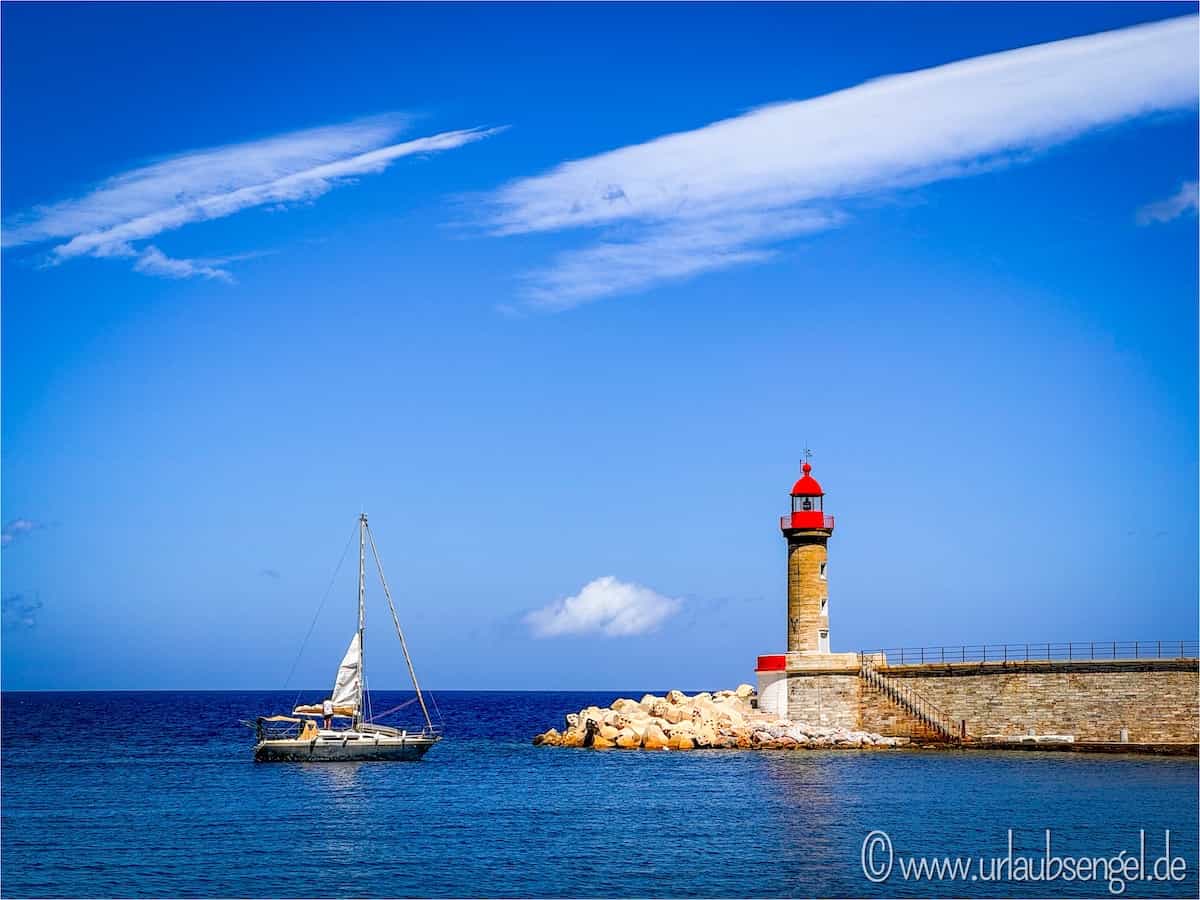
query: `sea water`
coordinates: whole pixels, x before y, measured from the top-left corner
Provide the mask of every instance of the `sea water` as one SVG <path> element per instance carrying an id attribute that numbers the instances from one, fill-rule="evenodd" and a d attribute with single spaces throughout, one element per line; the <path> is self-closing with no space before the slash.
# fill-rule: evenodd
<path id="1" fill-rule="evenodd" d="M 1042 752 L 904 751 L 786 751 L 598 752 L 531 746 L 531 735 L 562 723 L 563 714 L 645 690 L 590 693 L 436 692 L 447 738 L 418 763 L 281 764 L 252 761 L 253 732 L 238 721 L 289 709 L 296 693 L 4 693 L 0 761 L 0 893 L 7 897 L 54 896 L 433 896 L 1096 896 L 1197 896 L 1197 765 L 1194 759 Z M 1142 852 L 1148 868 L 1162 854 L 1167 830 L 1181 880 L 1081 880 L 1073 865 L 1080 859 L 1118 860 L 1118 872 Z M 972 869 L 964 877 L 905 878 L 900 868 L 908 857 L 966 858 Z M 1052 857 L 1072 859 L 1075 879 L 1034 882 L 1049 828 Z M 406 702 L 410 694 L 375 693 L 377 711 Z"/>

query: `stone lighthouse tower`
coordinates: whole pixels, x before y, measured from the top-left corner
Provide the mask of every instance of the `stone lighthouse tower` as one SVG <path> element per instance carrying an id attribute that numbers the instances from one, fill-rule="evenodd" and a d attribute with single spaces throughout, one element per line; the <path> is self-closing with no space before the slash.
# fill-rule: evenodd
<path id="1" fill-rule="evenodd" d="M 827 561 L 827 543 L 834 529 L 834 517 L 823 512 L 824 491 L 811 474 L 812 467 L 806 459 L 802 466 L 802 476 L 791 489 L 791 513 L 781 518 L 781 530 L 787 542 L 788 607 L 787 612 L 787 649 L 789 653 L 830 654 L 828 602 Z"/>
<path id="2" fill-rule="evenodd" d="M 813 477 L 807 449 L 801 477 L 791 488 L 791 511 L 780 519 L 780 526 L 787 543 L 787 652 L 762 655 L 757 658 L 758 706 L 782 717 L 849 728 L 858 727 L 859 654 L 830 652 L 828 596 L 827 545 L 834 529 L 834 518 L 824 511 L 824 491 Z"/>

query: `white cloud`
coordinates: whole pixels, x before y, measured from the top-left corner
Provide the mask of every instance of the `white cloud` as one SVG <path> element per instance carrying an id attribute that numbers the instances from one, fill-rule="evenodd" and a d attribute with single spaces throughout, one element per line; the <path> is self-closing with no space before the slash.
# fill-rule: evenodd
<path id="1" fill-rule="evenodd" d="M 501 129 L 471 129 L 447 132 L 398 143 L 387 143 L 409 124 L 400 116 L 384 116 L 339 125 L 290 133 L 269 139 L 183 154 L 112 178 L 84 196 L 48 206 L 36 207 L 6 223 L 2 246 L 11 247 L 66 238 L 51 251 L 52 263 L 80 256 L 136 258 L 135 270 L 171 277 L 231 278 L 227 271 L 199 260 L 170 259 L 154 246 L 136 247 L 137 243 L 191 223 L 225 217 L 252 207 L 309 201 L 358 176 L 381 172 L 400 157 L 444 151 L 483 139 Z"/>
<path id="2" fill-rule="evenodd" d="M 728 215 L 719 219 L 682 217 L 677 221 L 639 229 L 629 239 L 603 240 L 591 247 L 559 254 L 548 268 L 530 273 L 525 297 L 535 305 L 547 309 L 563 309 L 612 293 L 637 289 L 664 279 L 676 278 L 766 259 L 775 252 L 756 243 L 763 240 L 780 239 L 834 227 L 845 217 L 838 214 L 804 210 L 779 212 L 768 210 L 760 212 Z"/>
<path id="3" fill-rule="evenodd" d="M 921 71 L 887 77 L 813 99 L 776 104 L 688 132 L 673 134 L 561 165 L 544 174 L 511 182 L 490 196 L 489 222 L 497 235 L 583 228 L 632 227 L 633 235 L 560 255 L 549 268 L 531 274 L 525 297 L 533 305 L 560 309 L 599 296 L 769 256 L 771 245 L 810 229 L 823 216 L 828 227 L 842 220 L 832 207 L 853 197 L 900 187 L 911 187 L 1017 161 L 1090 130 L 1155 112 L 1191 107 L 1197 99 L 1197 17 L 1187 17 L 989 55 Z"/>
<path id="4" fill-rule="evenodd" d="M 191 259 L 169 258 L 156 247 L 151 244 L 138 257 L 134 265 L 136 271 L 173 278 L 203 277 L 220 280 L 231 281 L 232 277 L 228 271 L 206 264 L 202 261 Z"/>
<path id="5" fill-rule="evenodd" d="M 0 617 L 5 631 L 14 630 L 30 630 L 36 628 L 38 610 L 42 609 L 43 603 L 36 595 L 18 593 L 5 596 L 0 602 Z"/>
<path id="6" fill-rule="evenodd" d="M 1143 206 L 1138 212 L 1137 217 L 1138 224 L 1145 225 L 1168 222 L 1185 215 L 1195 215 L 1198 210 L 1198 194 L 1200 194 L 1200 184 L 1196 181 L 1185 181 L 1175 194 L 1163 200 Z"/>
<path id="7" fill-rule="evenodd" d="M 0 532 L 0 547 L 7 547 L 15 541 L 33 532 L 45 527 L 42 523 L 26 518 L 17 518 L 5 524 Z"/>
<path id="8" fill-rule="evenodd" d="M 663 596 L 648 588 L 632 583 L 621 582 L 611 575 L 592 580 L 577 594 L 528 613 L 524 619 L 536 637 L 597 633 L 612 637 L 631 636 L 652 631 L 666 619 L 678 612 L 683 607 L 680 600 Z"/>

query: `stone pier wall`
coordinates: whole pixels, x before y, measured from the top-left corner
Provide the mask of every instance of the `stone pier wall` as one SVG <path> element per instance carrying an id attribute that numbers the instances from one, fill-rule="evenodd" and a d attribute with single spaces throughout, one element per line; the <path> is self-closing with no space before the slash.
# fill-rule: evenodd
<path id="1" fill-rule="evenodd" d="M 788 715 L 791 719 L 817 725 L 857 729 L 861 716 L 860 711 L 862 686 L 859 674 L 859 659 L 856 653 L 821 654 L 802 652 L 788 652 L 786 659 Z"/>
<path id="2" fill-rule="evenodd" d="M 1130 743 L 1200 743 L 1200 663 L 1196 660 L 1118 660 L 1086 662 L 961 663 L 878 667 L 880 673 L 903 684 L 942 710 L 955 723 L 965 719 L 968 736 L 1044 734 L 1074 735 L 1077 741 L 1119 741 L 1122 728 L 1127 730 Z M 884 735 L 929 738 L 935 737 L 903 708 L 863 681 L 845 662 L 820 668 L 818 657 L 795 659 L 789 654 L 788 677 L 788 710 L 792 719 L 876 732 Z"/>
<path id="3" fill-rule="evenodd" d="M 855 730 L 859 729 L 859 715 L 861 686 L 858 674 L 817 674 L 788 675 L 788 716 L 793 720 L 819 725 L 845 728 Z"/>
<path id="4" fill-rule="evenodd" d="M 984 735 L 1073 734 L 1077 741 L 1119 741 L 1121 729 L 1127 729 L 1130 743 L 1194 743 L 1200 740 L 1200 715 L 1198 709 L 1200 678 L 1195 660 L 1079 662 L 1055 662 L 954 664 L 880 668 L 881 673 L 913 689 L 956 722 L 965 719 L 968 735 L 976 738 Z M 884 734 L 908 734 L 912 724 L 904 712 L 875 692 L 864 692 L 860 709 L 861 727 Z"/>
<path id="5" fill-rule="evenodd" d="M 907 737 L 917 740 L 938 740 L 940 736 L 925 724 L 911 715 L 907 710 L 894 702 L 873 685 L 862 681 L 859 709 L 859 722 L 862 729 L 870 729 L 875 733 L 896 737 Z"/>

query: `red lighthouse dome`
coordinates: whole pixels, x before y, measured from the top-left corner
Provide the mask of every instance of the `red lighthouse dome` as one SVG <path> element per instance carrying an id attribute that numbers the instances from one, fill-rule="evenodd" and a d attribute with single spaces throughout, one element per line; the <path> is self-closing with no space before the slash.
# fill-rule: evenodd
<path id="1" fill-rule="evenodd" d="M 806 460 L 802 466 L 802 477 L 795 482 L 791 490 L 791 513 L 781 519 L 781 527 L 785 532 L 798 529 L 809 530 L 819 529 L 823 531 L 832 532 L 834 523 L 833 517 L 825 515 L 823 511 L 824 491 L 816 479 L 811 476 L 812 467 Z"/>
<path id="2" fill-rule="evenodd" d="M 819 483 L 810 474 L 812 467 L 807 461 L 802 466 L 802 477 L 795 482 L 791 491 L 793 497 L 801 496 L 816 497 L 823 496 L 823 491 Z"/>

